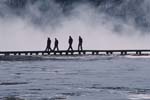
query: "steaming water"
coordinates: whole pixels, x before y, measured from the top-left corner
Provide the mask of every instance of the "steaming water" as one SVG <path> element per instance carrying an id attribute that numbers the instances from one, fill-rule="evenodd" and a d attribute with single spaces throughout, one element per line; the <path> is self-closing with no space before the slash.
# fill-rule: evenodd
<path id="1" fill-rule="evenodd" d="M 150 59 L 147 57 L 138 58 L 134 57 L 112 57 L 89 56 L 83 57 L 71 57 L 67 59 L 66 57 L 57 59 L 50 60 L 14 61 L 0 61 L 0 98 L 11 96 L 16 96 L 28 100 L 150 100 L 150 66 L 149 68 Z"/>

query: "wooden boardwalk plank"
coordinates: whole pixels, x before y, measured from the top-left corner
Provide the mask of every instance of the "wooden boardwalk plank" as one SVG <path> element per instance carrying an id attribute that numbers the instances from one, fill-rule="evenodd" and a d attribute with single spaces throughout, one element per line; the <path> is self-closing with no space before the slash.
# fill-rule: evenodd
<path id="1" fill-rule="evenodd" d="M 55 51 L 0 51 L 0 55 L 6 55 L 4 56 L 8 55 L 6 56 L 13 55 L 97 55 L 104 54 L 108 55 L 117 54 L 122 55 L 135 54 L 137 55 L 150 54 L 150 50 L 146 49 L 142 50 L 135 49 L 137 50 L 86 50 L 80 51 L 76 50 L 70 51 L 65 50 Z"/>

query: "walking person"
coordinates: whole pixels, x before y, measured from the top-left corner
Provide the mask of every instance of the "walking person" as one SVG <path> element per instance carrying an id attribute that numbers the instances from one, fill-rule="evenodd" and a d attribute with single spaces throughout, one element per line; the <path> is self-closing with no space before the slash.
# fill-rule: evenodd
<path id="1" fill-rule="evenodd" d="M 57 38 L 55 38 L 54 46 L 54 50 L 53 48 L 54 52 L 55 50 L 59 51 L 59 47 L 58 46 L 59 42 Z"/>
<path id="2" fill-rule="evenodd" d="M 51 47 L 51 39 L 48 37 L 47 41 L 47 45 L 45 51 L 51 51 L 52 50 Z"/>
<path id="3" fill-rule="evenodd" d="M 83 45 L 83 40 L 81 36 L 79 36 L 79 42 L 78 47 L 78 51 L 82 51 L 83 50 L 82 43 Z"/>
<path id="4" fill-rule="evenodd" d="M 73 43 L 73 39 L 70 35 L 69 37 L 69 41 L 68 39 L 69 46 L 68 51 L 70 50 L 73 51 L 72 45 Z"/>

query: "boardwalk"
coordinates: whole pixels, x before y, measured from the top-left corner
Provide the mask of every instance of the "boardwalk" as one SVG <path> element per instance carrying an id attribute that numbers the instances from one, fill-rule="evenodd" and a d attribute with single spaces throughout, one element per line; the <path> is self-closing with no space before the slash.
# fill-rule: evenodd
<path id="1" fill-rule="evenodd" d="M 150 50 L 86 50 L 80 51 L 76 50 L 70 51 L 65 50 L 61 50 L 59 51 L 2 51 L 0 52 L 0 56 L 12 56 L 19 55 L 17 56 L 26 55 L 61 55 L 59 56 L 67 55 L 65 56 L 70 55 L 146 55 L 150 54 Z"/>

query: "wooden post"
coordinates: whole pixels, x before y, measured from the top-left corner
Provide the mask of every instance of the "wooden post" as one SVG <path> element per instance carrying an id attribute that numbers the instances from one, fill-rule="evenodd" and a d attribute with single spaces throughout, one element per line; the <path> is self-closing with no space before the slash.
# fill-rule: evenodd
<path id="1" fill-rule="evenodd" d="M 125 51 L 124 54 L 127 55 L 127 51 Z"/>
<path id="2" fill-rule="evenodd" d="M 111 56 L 113 53 L 111 50 L 110 52 Z"/>
<path id="3" fill-rule="evenodd" d="M 18 53 L 18 55 L 21 55 L 21 53 Z"/>
<path id="4" fill-rule="evenodd" d="M 98 53 L 100 52 L 96 51 L 96 55 L 100 54 Z"/>
<path id="5" fill-rule="evenodd" d="M 142 51 L 139 51 L 139 55 L 142 55 Z"/>
<path id="6" fill-rule="evenodd" d="M 83 54 L 86 55 L 86 51 L 83 51 Z"/>
<path id="7" fill-rule="evenodd" d="M 136 51 L 136 55 L 138 55 L 138 51 Z"/>
<path id="8" fill-rule="evenodd" d="M 25 55 L 28 55 L 28 53 L 25 53 Z"/>
<path id="9" fill-rule="evenodd" d="M 15 57 L 17 54 L 18 53 L 14 53 Z"/>
<path id="10" fill-rule="evenodd" d="M 124 53 L 125 52 L 121 51 L 121 55 L 124 55 Z"/>
<path id="11" fill-rule="evenodd" d="M 68 51 L 66 51 L 66 55 L 68 55 Z"/>
<path id="12" fill-rule="evenodd" d="M 58 52 L 60 53 L 61 56 L 62 54 L 62 52 Z"/>
<path id="13" fill-rule="evenodd" d="M 31 51 L 30 54 L 31 55 L 32 55 Z"/>
<path id="14" fill-rule="evenodd" d="M 50 55 L 50 52 L 48 50 L 47 54 Z"/>
<path id="15" fill-rule="evenodd" d="M 75 52 L 71 51 L 71 55 L 75 54 L 73 53 Z"/>
<path id="16" fill-rule="evenodd" d="M 55 56 L 57 54 L 55 50 L 54 53 Z"/>
<path id="17" fill-rule="evenodd" d="M 5 56 L 9 56 L 10 54 L 9 53 L 5 53 Z"/>
<path id="18" fill-rule="evenodd" d="M 112 54 L 111 51 L 107 51 L 106 54 L 108 55 Z"/>
<path id="19" fill-rule="evenodd" d="M 142 53 L 142 51 L 136 51 L 137 56 L 138 55 L 141 55 Z"/>
<path id="20" fill-rule="evenodd" d="M 81 55 L 81 51 L 78 51 L 79 55 Z"/>
<path id="21" fill-rule="evenodd" d="M 92 51 L 92 55 L 96 54 L 94 53 L 96 52 Z"/>
<path id="22" fill-rule="evenodd" d="M 36 56 L 37 55 L 40 53 L 36 52 Z"/>

